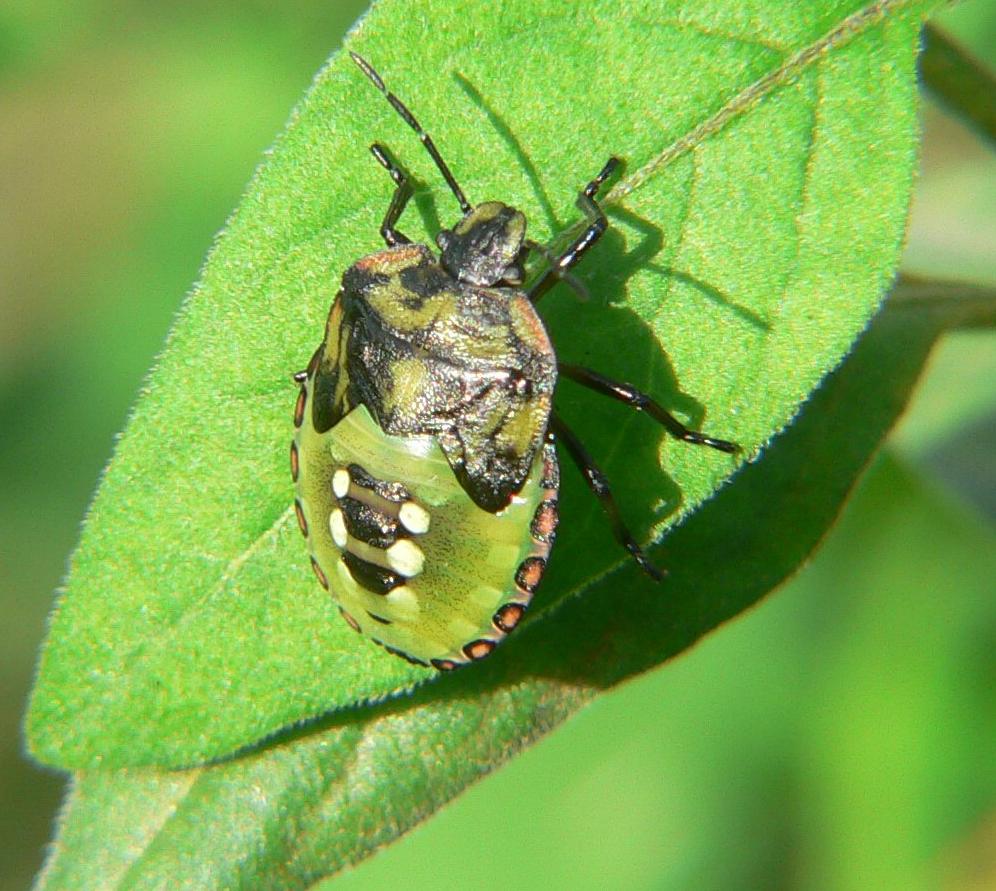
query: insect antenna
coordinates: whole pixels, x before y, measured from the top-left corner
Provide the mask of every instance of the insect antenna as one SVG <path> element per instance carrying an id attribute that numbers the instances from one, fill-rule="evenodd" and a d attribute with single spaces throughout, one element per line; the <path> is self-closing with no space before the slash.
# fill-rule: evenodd
<path id="1" fill-rule="evenodd" d="M 376 70 L 364 59 L 355 52 L 350 52 L 352 59 L 377 88 L 382 92 L 395 110 L 416 133 L 456 198 L 463 213 L 467 214 L 472 208 L 431 138 L 423 129 L 409 109 L 392 93 L 388 90 Z"/>

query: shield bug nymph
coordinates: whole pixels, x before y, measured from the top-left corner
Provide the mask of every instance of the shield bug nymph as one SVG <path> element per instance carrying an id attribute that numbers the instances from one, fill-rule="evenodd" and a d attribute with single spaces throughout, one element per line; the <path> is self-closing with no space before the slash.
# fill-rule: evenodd
<path id="1" fill-rule="evenodd" d="M 446 670 L 487 656 L 520 621 L 544 573 L 559 522 L 557 442 L 564 447 L 607 514 L 615 538 L 652 578 L 661 578 L 623 522 L 604 474 L 552 407 L 559 375 L 651 415 L 675 438 L 733 454 L 738 446 L 688 429 L 648 395 L 589 369 L 559 362 L 535 304 L 573 268 L 604 232 L 608 222 L 596 196 L 619 162 L 612 157 L 579 194 L 577 203 L 587 220 L 585 231 L 559 255 L 527 238 L 524 214 L 499 200 L 471 205 L 427 132 L 366 61 L 354 53 L 352 59 L 421 140 L 460 207 L 461 219 L 436 235 L 437 255 L 425 245 L 412 243 L 396 226 L 413 193 L 410 179 L 382 145 L 374 143 L 370 150 L 395 185 L 380 231 L 387 247 L 359 260 L 347 269 L 328 317 L 324 338 L 305 370 L 294 377 L 301 386 L 294 412 L 291 470 L 296 489 L 295 510 L 318 582 L 333 595 L 346 621 L 400 657 Z M 523 287 L 525 261 L 533 250 L 550 264 L 529 288 Z"/>

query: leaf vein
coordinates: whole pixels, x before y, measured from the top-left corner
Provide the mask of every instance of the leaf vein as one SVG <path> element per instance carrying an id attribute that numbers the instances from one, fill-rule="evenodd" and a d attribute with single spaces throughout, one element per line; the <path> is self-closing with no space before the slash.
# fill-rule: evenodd
<path id="1" fill-rule="evenodd" d="M 634 17 L 633 22 L 655 28 L 671 28 L 677 30 L 691 31 L 695 33 L 711 39 L 734 43 L 749 47 L 756 47 L 771 52 L 782 53 L 786 52 L 786 47 L 771 41 L 766 41 L 755 35 L 742 35 L 716 29 L 712 29 L 704 25 L 686 18 L 665 19 Z"/>
<path id="2" fill-rule="evenodd" d="M 735 118 L 748 111 L 776 88 L 791 81 L 830 50 L 842 46 L 894 11 L 913 4 L 917 0 L 876 0 L 849 16 L 819 39 L 797 51 L 779 66 L 732 97 L 714 113 L 664 149 L 654 158 L 633 174 L 617 184 L 606 196 L 606 202 L 619 201 L 637 189 L 657 172 L 723 129 Z"/>
<path id="3" fill-rule="evenodd" d="M 158 652 L 160 652 L 166 635 L 174 635 L 195 617 L 201 606 L 209 601 L 219 593 L 235 578 L 242 567 L 262 546 L 268 540 L 276 536 L 289 521 L 294 512 L 293 506 L 288 506 L 273 522 L 268 528 L 258 535 L 251 543 L 229 562 L 216 581 L 206 588 L 203 594 L 192 601 L 174 621 L 167 624 L 157 639 Z M 123 660 L 127 666 L 123 676 L 130 676 L 134 666 L 139 665 L 149 652 L 147 641 Z"/>
<path id="4" fill-rule="evenodd" d="M 809 107 L 811 111 L 809 131 L 803 152 L 804 164 L 795 211 L 792 216 L 792 223 L 794 234 L 792 241 L 792 256 L 790 261 L 786 261 L 786 268 L 778 295 L 771 306 L 766 309 L 765 315 L 768 326 L 762 333 L 762 339 L 768 341 L 773 337 L 785 309 L 790 287 L 799 268 L 801 246 L 803 239 L 803 217 L 807 209 L 820 126 L 820 111 L 822 100 L 821 78 L 817 69 L 818 75 L 815 79 L 813 97 Z M 752 352 L 755 359 L 752 373 L 757 375 L 759 367 L 772 359 L 769 350 L 760 349 Z"/>

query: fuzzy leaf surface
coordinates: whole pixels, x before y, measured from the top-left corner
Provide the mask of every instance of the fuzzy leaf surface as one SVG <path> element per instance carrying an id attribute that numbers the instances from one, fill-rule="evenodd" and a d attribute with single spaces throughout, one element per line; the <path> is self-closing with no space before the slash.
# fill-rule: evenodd
<path id="1" fill-rule="evenodd" d="M 693 425 L 757 451 L 788 424 L 820 379 L 840 361 L 877 306 L 899 257 L 915 160 L 917 35 L 928 1 L 820 2 L 593 3 L 566 16 L 562 4 L 516 0 L 496 8 L 383 0 L 351 35 L 347 45 L 368 58 L 429 129 L 472 201 L 501 199 L 525 211 L 533 239 L 550 240 L 577 221 L 574 196 L 612 154 L 625 158 L 628 172 L 609 194 L 613 228 L 580 269 L 594 300 L 580 307 L 563 288 L 545 298 L 543 310 L 561 357 L 641 386 Z M 546 635 L 542 673 L 568 679 L 579 671 L 574 632 L 550 608 L 574 593 L 587 601 L 610 588 L 621 602 L 667 604 L 664 623 L 679 622 L 681 576 L 702 559 L 680 565 L 672 543 L 652 552 L 674 575 L 651 590 L 623 560 L 596 506 L 567 468 L 559 545 L 531 615 L 532 624 L 467 681 L 451 681 L 388 656 L 350 631 L 313 578 L 293 518 L 287 457 L 295 392 L 288 375 L 308 363 L 346 266 L 380 247 L 377 232 L 392 186 L 365 148 L 382 141 L 424 185 L 402 225 L 409 237 L 426 239 L 458 214 L 417 140 L 344 54 L 336 54 L 296 111 L 213 250 L 141 395 L 97 494 L 51 625 L 27 721 L 30 751 L 45 763 L 68 768 L 132 765 L 187 766 L 231 754 L 295 723 L 347 709 L 353 721 L 367 703 L 427 682 L 430 701 L 463 686 L 511 697 L 486 685 L 523 662 L 530 640 Z M 628 521 L 642 539 L 654 539 L 708 498 L 736 469 L 729 456 L 668 441 L 652 423 L 565 382 L 557 395 L 561 411 L 608 473 Z M 627 663 L 656 664 L 670 652 L 650 623 L 632 650 L 606 643 L 606 677 Z M 693 598 L 702 609 L 723 593 L 702 579 Z M 755 506 L 739 502 L 731 534 L 752 523 Z M 512 709 L 547 711 L 542 684 L 534 698 Z M 751 562 L 752 583 L 773 575 Z M 705 611 L 691 625 L 712 627 Z"/>

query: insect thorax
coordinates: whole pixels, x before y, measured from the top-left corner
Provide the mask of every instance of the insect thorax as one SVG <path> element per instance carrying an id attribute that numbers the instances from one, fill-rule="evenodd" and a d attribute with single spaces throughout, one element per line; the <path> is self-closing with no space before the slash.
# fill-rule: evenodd
<path id="1" fill-rule="evenodd" d="M 373 254 L 348 269 L 327 325 L 326 337 L 313 362 L 315 399 L 312 408 L 316 431 L 330 429 L 348 410 L 363 403 L 386 434 L 397 435 L 428 434 L 436 437 L 461 485 L 479 506 L 491 512 L 503 508 L 524 483 L 547 428 L 556 378 L 556 357 L 541 321 L 525 295 L 513 289 L 476 287 L 454 280 L 423 245 L 406 245 Z"/>

